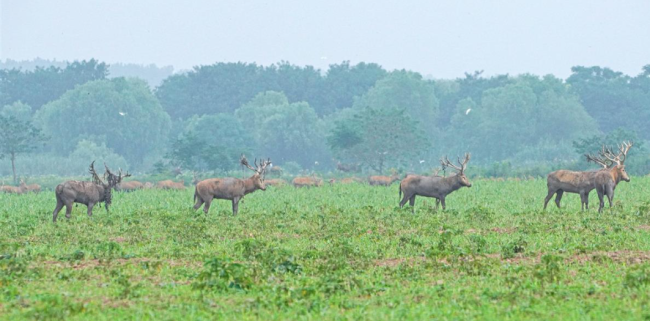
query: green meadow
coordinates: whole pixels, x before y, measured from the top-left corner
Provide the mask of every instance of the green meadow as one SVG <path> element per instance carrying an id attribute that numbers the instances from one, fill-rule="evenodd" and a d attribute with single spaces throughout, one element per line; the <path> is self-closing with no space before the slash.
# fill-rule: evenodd
<path id="1" fill-rule="evenodd" d="M 20 195 L 0 194 L 0 320 L 68 319 L 116 320 L 121 319 L 167 320 L 259 319 L 274 320 L 299 319 L 413 319 L 519 319 L 599 320 L 650 319 L 650 190 L 650 178 L 632 177 L 632 182 L 618 185 L 613 209 L 597 213 L 598 199 L 595 192 L 591 194 L 589 211 L 581 212 L 577 194 L 565 194 L 561 211 L 551 200 L 548 211 L 541 211 L 546 191 L 546 180 L 473 180 L 472 188 L 463 188 L 447 197 L 447 211 L 435 210 L 435 199 L 416 198 L 416 213 L 398 207 L 398 183 L 388 187 L 372 187 L 364 184 L 336 185 L 301 190 L 286 186 L 256 192 L 245 197 L 236 216 L 232 216 L 230 201 L 215 201 L 208 215 L 192 209 L 193 188 L 185 191 L 142 190 L 130 193 L 116 193 L 109 213 L 96 205 L 93 217 L 87 217 L 85 205 L 76 206 L 69 221 L 62 211 L 56 224 L 51 223 L 55 202 L 54 191 Z"/>

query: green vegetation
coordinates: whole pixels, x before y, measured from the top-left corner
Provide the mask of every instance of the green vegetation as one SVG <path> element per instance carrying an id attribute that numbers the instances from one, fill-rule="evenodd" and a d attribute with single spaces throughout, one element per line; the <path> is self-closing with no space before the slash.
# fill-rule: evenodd
<path id="1" fill-rule="evenodd" d="M 387 188 L 362 185 L 336 185 L 310 189 L 274 188 L 248 195 L 240 206 L 239 216 L 232 217 L 228 201 L 215 201 L 210 215 L 191 210 L 193 189 L 182 192 L 151 190 L 115 194 L 110 214 L 97 207 L 93 218 L 86 217 L 84 205 L 74 208 L 71 221 L 50 222 L 55 202 L 53 192 L 0 196 L 0 319 L 15 320 L 52 319 L 299 319 L 555 319 L 642 319 L 650 317 L 650 204 L 647 199 L 650 178 L 633 177 L 631 182 L 618 185 L 614 208 L 599 215 L 593 208 L 597 199 L 592 192 L 592 210 L 581 213 L 577 194 L 564 196 L 565 209 L 540 210 L 546 189 L 544 180 L 473 180 L 473 188 L 461 189 L 448 197 L 448 210 L 436 212 L 434 199 L 418 198 L 414 215 L 409 208 L 399 209 L 397 184 Z"/>

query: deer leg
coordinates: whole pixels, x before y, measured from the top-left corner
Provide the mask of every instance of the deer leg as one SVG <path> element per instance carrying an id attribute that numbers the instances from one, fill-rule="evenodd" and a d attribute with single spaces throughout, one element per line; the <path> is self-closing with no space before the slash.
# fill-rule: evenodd
<path id="1" fill-rule="evenodd" d="M 604 206 L 604 191 L 602 188 L 598 188 L 597 191 L 598 196 L 600 201 L 599 206 L 598 212 L 601 213 Z"/>
<path id="2" fill-rule="evenodd" d="M 90 217 L 92 217 L 92 210 L 95 204 L 91 202 L 87 205 L 87 215 Z"/>
<path id="3" fill-rule="evenodd" d="M 62 209 L 63 205 L 64 205 L 62 201 L 57 199 L 57 204 L 54 210 L 53 215 L 53 222 L 56 222 L 59 211 Z"/>
<path id="4" fill-rule="evenodd" d="M 409 205 L 410 205 L 412 209 L 412 214 L 413 212 L 414 214 L 415 210 L 414 204 L 415 206 L 415 201 L 416 195 L 413 195 L 413 196 L 409 198 Z"/>
<path id="5" fill-rule="evenodd" d="M 204 206 L 203 210 L 205 214 L 208 214 L 212 200 L 214 200 L 211 198 L 209 198 L 204 201 Z"/>
<path id="6" fill-rule="evenodd" d="M 558 208 L 561 208 L 560 203 L 562 197 L 564 192 L 563 190 L 558 190 L 557 193 L 555 200 L 555 202 Z"/>
<path id="7" fill-rule="evenodd" d="M 234 197 L 232 201 L 233 217 L 234 216 L 237 214 L 238 210 L 238 205 L 240 198 L 238 197 Z"/>
<path id="8" fill-rule="evenodd" d="M 553 190 L 549 190 L 544 202 L 544 210 L 546 210 L 547 205 L 549 201 L 555 193 L 555 191 Z"/>
<path id="9" fill-rule="evenodd" d="M 607 198 L 608 196 L 610 211 L 612 207 L 612 204 L 614 196 L 614 190 L 612 186 L 607 186 L 606 188 L 606 192 Z"/>
<path id="10" fill-rule="evenodd" d="M 441 197 L 443 198 L 440 198 L 440 202 L 442 206 L 443 212 L 446 208 L 445 199 L 445 197 Z"/>
<path id="11" fill-rule="evenodd" d="M 201 207 L 201 204 L 202 206 L 204 202 L 201 196 L 197 196 L 197 199 L 195 205 L 193 206 L 194 210 L 196 210 Z"/>
<path id="12" fill-rule="evenodd" d="M 435 210 L 437 211 L 439 207 L 440 203 L 440 199 L 436 198 L 436 203 Z"/>
<path id="13" fill-rule="evenodd" d="M 72 208 L 73 206 L 73 202 L 67 202 L 65 203 L 66 211 L 66 219 L 70 219 L 71 215 Z"/>
<path id="14" fill-rule="evenodd" d="M 580 192 L 581 204 L 581 210 L 583 211 L 585 210 L 586 196 L 584 192 Z"/>
<path id="15" fill-rule="evenodd" d="M 404 208 L 403 207 L 410 198 L 405 192 L 402 200 L 401 200 L 399 204 L 400 208 Z"/>

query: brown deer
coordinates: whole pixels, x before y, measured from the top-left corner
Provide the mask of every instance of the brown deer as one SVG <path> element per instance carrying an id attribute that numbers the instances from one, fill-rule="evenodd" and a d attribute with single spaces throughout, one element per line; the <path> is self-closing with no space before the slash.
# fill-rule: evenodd
<path id="1" fill-rule="evenodd" d="M 369 185 L 374 186 L 389 186 L 394 182 L 398 180 L 399 180 L 399 176 L 395 173 L 393 175 L 389 176 L 369 176 L 368 181 Z"/>
<path id="2" fill-rule="evenodd" d="M 614 165 L 610 168 L 606 170 L 602 170 L 595 174 L 595 186 L 599 199 L 599 213 L 602 212 L 604 205 L 604 196 L 607 196 L 611 210 L 614 196 L 614 191 L 618 183 L 622 180 L 630 183 L 630 178 L 626 172 L 624 163 L 627 153 L 632 146 L 632 142 L 623 142 L 619 148 L 619 155 L 612 157 L 613 153 L 609 150 L 604 156 L 608 158 Z"/>
<path id="3" fill-rule="evenodd" d="M 560 203 L 564 192 L 579 194 L 581 199 L 581 210 L 588 210 L 588 203 L 589 193 L 596 188 L 595 179 L 596 174 L 601 171 L 606 170 L 615 164 L 620 165 L 620 161 L 621 154 L 615 156 L 611 151 L 603 146 L 599 157 L 585 153 L 586 160 L 598 164 L 603 168 L 589 171 L 580 171 L 560 170 L 552 172 L 547 176 L 547 184 L 548 192 L 544 202 L 544 211 L 550 199 L 556 194 L 555 201 L 557 207 L 561 208 Z"/>
<path id="4" fill-rule="evenodd" d="M 297 188 L 306 187 L 317 187 L 322 186 L 322 179 L 315 177 L 310 177 L 304 176 L 302 177 L 295 177 L 292 181 L 293 186 Z"/>
<path id="5" fill-rule="evenodd" d="M 458 157 L 458 163 L 460 166 L 453 165 L 446 156 L 442 162 L 444 166 L 452 167 L 458 171 L 456 174 L 446 177 L 436 176 L 429 176 L 409 175 L 400 182 L 399 195 L 404 194 L 404 196 L 398 206 L 403 207 L 408 200 L 413 212 L 414 212 L 415 197 L 419 196 L 436 198 L 436 210 L 441 202 L 443 210 L 447 208 L 445 202 L 446 196 L 464 186 L 471 187 L 472 185 L 465 174 L 466 165 L 470 159 L 470 154 L 466 153 L 463 162 Z"/>
<path id="6" fill-rule="evenodd" d="M 130 181 L 126 182 L 121 182 L 115 189 L 119 191 L 130 192 L 144 188 L 144 184 L 138 181 Z"/>
<path id="7" fill-rule="evenodd" d="M 14 186 L 4 185 L 4 181 L 2 185 L 1 187 L 0 185 L 0 192 L 11 194 L 22 194 L 27 191 L 27 187 L 23 181 L 21 179 L 21 184 L 17 187 Z"/>
<path id="8" fill-rule="evenodd" d="M 266 179 L 265 178 L 264 183 L 266 186 L 283 186 L 287 184 L 287 183 L 285 180 L 281 179 Z"/>
<path id="9" fill-rule="evenodd" d="M 22 180 L 21 185 L 24 189 L 25 192 L 39 193 L 41 190 L 41 186 L 38 184 L 25 184 L 24 180 L 23 182 Z"/>
<path id="10" fill-rule="evenodd" d="M 253 175 L 247 179 L 229 178 L 214 178 L 204 180 L 196 184 L 194 196 L 195 203 L 194 210 L 196 210 L 204 203 L 203 211 L 207 214 L 213 199 L 224 199 L 232 201 L 233 216 L 237 214 L 239 201 L 246 195 L 259 189 L 264 191 L 266 188 L 264 181 L 264 175 L 266 167 L 271 164 L 270 159 L 263 161 L 258 165 L 256 159 L 254 162 L 255 167 L 250 166 L 243 154 L 239 162 L 243 165 L 254 171 Z"/>
<path id="11" fill-rule="evenodd" d="M 157 183 L 156 184 L 156 188 L 160 189 L 169 190 L 185 190 L 186 188 L 184 184 L 184 182 L 185 181 L 175 182 L 171 180 L 164 180 Z"/>
<path id="12" fill-rule="evenodd" d="M 92 210 L 94 205 L 98 203 L 104 202 L 107 213 L 112 200 L 112 190 L 121 183 L 122 179 L 131 176 L 128 172 L 123 176 L 120 168 L 118 175 L 113 174 L 105 164 L 106 170 L 104 176 L 105 182 L 98 176 L 94 168 L 94 160 L 89 167 L 89 171 L 93 178 L 93 182 L 83 181 L 67 181 L 58 185 L 55 189 L 55 193 L 57 204 L 53 213 L 53 222 L 56 222 L 58 214 L 65 204 L 66 210 L 66 218 L 70 219 L 73 203 L 78 203 L 87 205 L 87 212 L 88 216 L 92 216 Z"/>
<path id="13" fill-rule="evenodd" d="M 272 175 L 277 176 L 281 176 L 283 172 L 283 169 L 279 166 L 272 165 L 269 169 L 269 174 Z"/>

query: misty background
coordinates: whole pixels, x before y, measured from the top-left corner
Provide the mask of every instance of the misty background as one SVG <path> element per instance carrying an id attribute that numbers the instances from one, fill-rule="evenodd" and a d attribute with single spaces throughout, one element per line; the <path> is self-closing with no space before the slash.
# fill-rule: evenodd
<path id="1" fill-rule="evenodd" d="M 485 176 L 543 176 L 555 168 L 589 168 L 581 154 L 597 151 L 601 144 L 615 144 L 625 139 L 635 141 L 627 165 L 632 174 L 650 173 L 650 158 L 645 145 L 650 136 L 650 43 L 650 23 L 646 17 L 650 2 L 594 3 L 586 1 L 530 3 L 467 1 L 451 3 L 416 1 L 405 3 L 358 1 L 353 3 L 292 1 L 229 3 L 164 1 L 70 1 L 64 2 L 1 0 L 0 5 L 0 125 L 4 124 L 0 142 L 0 176 L 12 176 L 12 152 L 18 176 L 83 175 L 93 159 L 141 173 L 189 170 L 221 173 L 236 169 L 239 154 L 268 157 L 289 172 L 333 172 L 346 165 L 366 173 L 431 172 L 442 155 L 473 154 L 468 171 Z"/>

